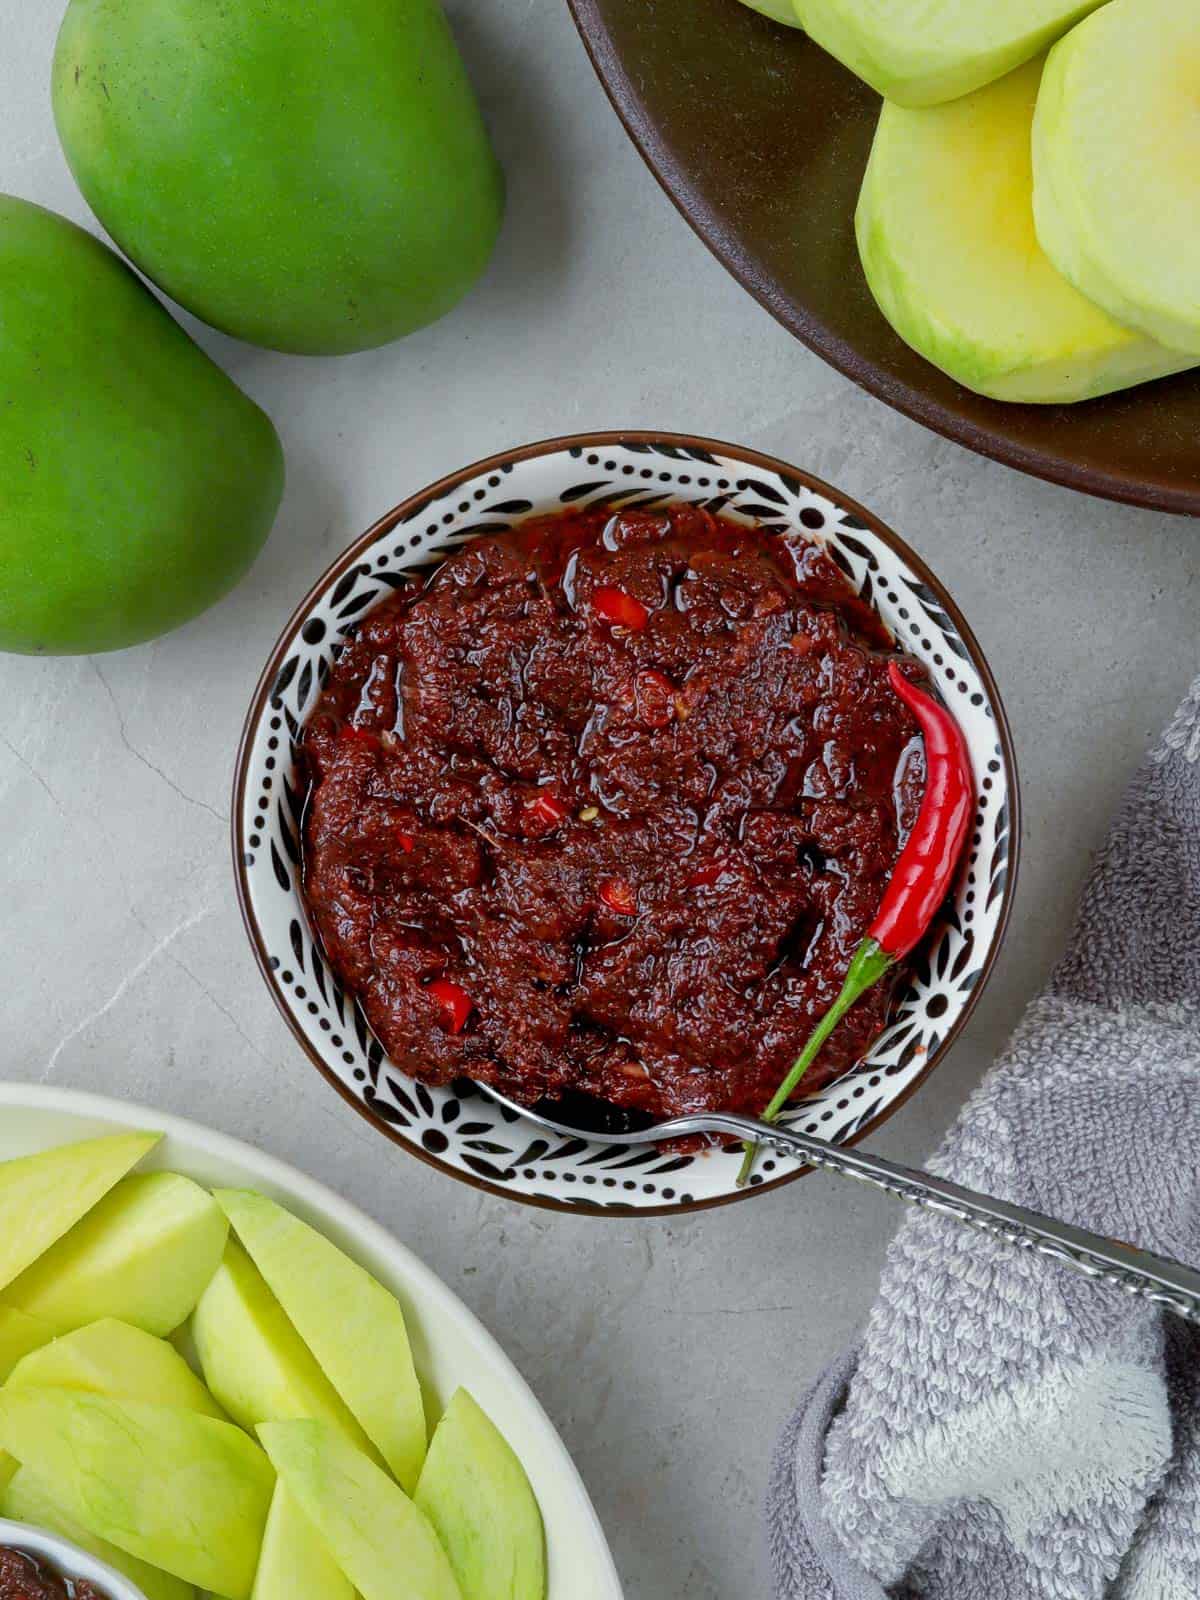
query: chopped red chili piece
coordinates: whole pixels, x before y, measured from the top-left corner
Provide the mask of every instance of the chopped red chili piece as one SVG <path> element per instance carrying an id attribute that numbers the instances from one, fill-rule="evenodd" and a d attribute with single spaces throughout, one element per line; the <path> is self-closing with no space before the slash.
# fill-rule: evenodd
<path id="1" fill-rule="evenodd" d="M 432 981 L 427 985 L 427 991 L 442 1007 L 446 1026 L 450 1032 L 456 1034 L 461 1032 L 474 1008 L 474 1003 L 469 994 L 460 985 L 449 979 L 440 978 Z"/>
<path id="2" fill-rule="evenodd" d="M 612 626 L 638 631 L 644 628 L 649 619 L 649 610 L 635 597 L 624 590 L 613 586 L 601 586 L 595 590 L 593 600 L 596 612 Z"/>
<path id="3" fill-rule="evenodd" d="M 557 826 L 568 813 L 568 807 L 553 794 L 543 791 L 525 802 L 525 810 L 530 820 L 548 829 Z"/>
<path id="4" fill-rule="evenodd" d="M 619 878 L 612 878 L 604 881 L 599 887 L 599 896 L 603 903 L 616 913 L 625 916 L 634 916 L 637 908 L 635 895 L 633 889 L 627 881 Z"/>
<path id="5" fill-rule="evenodd" d="M 379 737 L 376 732 L 368 728 L 357 725 L 351 722 L 346 722 L 340 730 L 340 738 L 347 741 L 354 740 L 377 742 Z"/>
<path id="6" fill-rule="evenodd" d="M 675 711 L 675 697 L 674 686 L 665 675 L 653 669 L 645 669 L 638 673 L 635 680 L 635 697 L 639 718 L 647 726 L 653 728 L 663 727 L 670 721 Z"/>
<path id="7" fill-rule="evenodd" d="M 689 887 L 704 887 L 711 886 L 717 882 L 725 869 L 720 862 L 713 862 L 696 870 L 689 876 L 688 883 Z"/>
<path id="8" fill-rule="evenodd" d="M 407 832 L 398 830 L 395 835 L 397 842 L 404 853 L 412 853 L 415 843 L 415 837 L 411 834 Z"/>

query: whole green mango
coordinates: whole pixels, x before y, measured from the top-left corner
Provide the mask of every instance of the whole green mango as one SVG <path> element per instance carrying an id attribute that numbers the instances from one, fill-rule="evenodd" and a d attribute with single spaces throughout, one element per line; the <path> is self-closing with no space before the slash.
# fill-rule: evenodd
<path id="1" fill-rule="evenodd" d="M 203 321 L 253 343 L 302 354 L 336 354 L 382 345 L 438 318 L 455 306 L 488 262 L 503 212 L 503 181 L 453 37 L 436 0 L 71 0 L 59 36 L 53 72 L 54 113 L 66 156 L 88 203 L 120 246 L 148 277 Z"/>
<path id="2" fill-rule="evenodd" d="M 0 649 L 25 653 L 75 653 L 119 648 L 156 636 L 200 612 L 224 594 L 249 566 L 271 528 L 281 498 L 284 472 L 281 445 L 270 421 L 188 337 L 139 279 L 100 241 L 65 219 L 23 200 L 0 194 Z"/>

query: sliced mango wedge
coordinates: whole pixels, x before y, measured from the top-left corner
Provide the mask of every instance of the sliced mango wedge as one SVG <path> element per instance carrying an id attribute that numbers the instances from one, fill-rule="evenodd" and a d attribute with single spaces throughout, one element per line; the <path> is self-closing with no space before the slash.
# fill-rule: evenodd
<path id="1" fill-rule="evenodd" d="M 813 39 L 891 102 L 906 107 L 922 107 L 953 100 L 993 82 L 1048 48 L 1104 0 L 796 0 L 797 13 Z"/>
<path id="2" fill-rule="evenodd" d="M 276 1476 L 260 1447 L 238 1427 L 187 1411 L 63 1389 L 6 1386 L 0 1393 L 0 1444 L 54 1492 L 63 1509 L 92 1533 L 170 1574 L 231 1600 L 249 1600 Z"/>
<path id="3" fill-rule="evenodd" d="M 94 1207 L 98 1201 L 159 1142 L 161 1135 L 137 1132 L 97 1138 L 0 1163 L 0 1290 L 13 1281 Z"/>
<path id="4" fill-rule="evenodd" d="M 55 1330 L 50 1324 L 15 1309 L 0 1305 L 0 1384 L 5 1381 L 18 1362 L 31 1352 L 50 1342 L 55 1337 Z"/>
<path id="5" fill-rule="evenodd" d="M 319 1421 L 299 1420 L 261 1425 L 257 1432 L 281 1479 L 364 1600 L 464 1600 L 449 1561 L 428 1519 L 384 1471 L 346 1441 L 337 1430 Z"/>
<path id="6" fill-rule="evenodd" d="M 1055 405 L 1084 400 L 1182 370 L 1196 361 L 1114 321 L 1063 277 L 1042 249 L 1034 228 L 1031 137 L 1042 72 L 1040 59 L 963 98 L 931 109 L 911 110 L 884 104 L 857 208 L 856 230 L 864 272 L 881 311 L 906 343 L 963 385 L 996 400 Z"/>
<path id="7" fill-rule="evenodd" d="M 373 1447 L 317 1363 L 246 1252 L 234 1238 L 230 1238 L 221 1264 L 198 1304 L 191 1322 L 192 1339 L 209 1389 L 233 1419 L 249 1431 L 260 1423 L 299 1418 L 319 1418 L 338 1430 L 355 1447 L 373 1454 Z"/>
<path id="8" fill-rule="evenodd" d="M 107 1317 L 116 1317 L 158 1335 L 167 1335 L 187 1318 L 220 1261 L 228 1228 L 223 1213 L 206 1191 L 190 1179 L 167 1171 L 125 1177 L 75 1226 L 4 1290 L 0 1302 L 50 1323 L 61 1334 Z"/>
<path id="9" fill-rule="evenodd" d="M 288 1489 L 278 1481 L 269 1515 L 251 1600 L 354 1600 L 354 1588 Z"/>
<path id="10" fill-rule="evenodd" d="M 1194 0 L 1112 0 L 1057 44 L 1048 57 L 1033 134 L 1036 224 L 1041 245 L 1061 273 L 1111 316 L 1163 344 L 1200 358 L 1200 284 L 1196 268 L 1197 168 L 1200 157 L 1200 10 Z"/>
<path id="11" fill-rule="evenodd" d="M 64 1336 L 30 1354 L 16 1366 L 9 1379 L 9 1385 L 61 1387 L 189 1410 L 221 1420 L 228 1420 L 203 1383 L 173 1346 L 137 1327 L 112 1319 L 104 1319 Z"/>
<path id="12" fill-rule="evenodd" d="M 493 1422 L 465 1389 L 457 1390 L 434 1432 L 414 1503 L 425 1513 L 448 1555 L 465 1600 L 544 1600 L 546 1589 L 545 1539 L 540 1510 L 521 1463 Z"/>
<path id="13" fill-rule="evenodd" d="M 215 1194 L 240 1240 L 306 1345 L 406 1492 L 413 1493 L 425 1455 L 427 1435 L 423 1401 L 402 1308 L 394 1296 L 325 1237 L 267 1197 L 251 1191 L 220 1190 Z"/>
<path id="14" fill-rule="evenodd" d="M 195 1600 L 195 1590 L 192 1585 L 154 1567 L 90 1532 L 83 1524 L 63 1511 L 55 1498 L 26 1467 L 17 1470 L 0 1497 L 0 1515 L 57 1534 L 126 1575 L 141 1591 L 147 1600 Z"/>

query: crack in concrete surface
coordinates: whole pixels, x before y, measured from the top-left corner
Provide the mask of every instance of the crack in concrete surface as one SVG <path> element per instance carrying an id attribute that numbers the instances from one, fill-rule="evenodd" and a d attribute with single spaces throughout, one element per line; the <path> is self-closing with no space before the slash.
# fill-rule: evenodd
<path id="1" fill-rule="evenodd" d="M 195 972 L 175 954 L 167 951 L 167 959 L 189 978 L 220 1014 L 224 1016 L 238 1036 L 262 1063 L 274 1069 L 276 1065 L 254 1042 L 244 1030 L 235 1017 Z"/>
<path id="2" fill-rule="evenodd" d="M 228 814 L 219 811 L 207 802 L 186 792 L 164 771 L 151 761 L 133 745 L 129 738 L 124 718 L 114 692 L 102 670 L 94 659 L 90 659 L 90 664 L 110 700 L 117 722 L 118 735 L 124 747 L 137 761 L 169 787 L 172 791 L 188 804 L 204 810 L 225 826 L 229 821 Z"/>
<path id="3" fill-rule="evenodd" d="M 776 1314 L 793 1314 L 802 1309 L 797 1305 L 748 1305 L 728 1307 L 724 1306 L 693 1308 L 678 1306 L 669 1306 L 665 1308 L 670 1314 L 691 1319 L 695 1318 L 725 1316 L 730 1317 L 775 1315 Z"/>
<path id="4" fill-rule="evenodd" d="M 37 1081 L 43 1083 L 49 1080 L 65 1048 L 110 1011 L 160 954 L 166 951 L 175 940 L 212 913 L 213 907 L 205 907 L 185 918 L 174 927 L 124 976 L 110 995 L 102 1004 L 83 1018 L 62 1037 L 52 1052 Z"/>
<path id="5" fill-rule="evenodd" d="M 9 750 L 17 762 L 34 780 L 46 794 L 62 816 L 67 819 L 68 813 L 49 783 L 38 770 L 6 736 L 0 734 L 0 743 Z"/>

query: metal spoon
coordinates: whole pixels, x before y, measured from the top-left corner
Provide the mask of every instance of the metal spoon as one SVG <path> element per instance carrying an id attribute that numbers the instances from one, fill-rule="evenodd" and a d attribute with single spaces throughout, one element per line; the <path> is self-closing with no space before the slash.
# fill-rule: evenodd
<path id="1" fill-rule="evenodd" d="M 815 1136 L 731 1113 L 715 1112 L 688 1115 L 657 1123 L 636 1118 L 584 1096 L 527 1107 L 517 1103 L 486 1083 L 477 1086 L 493 1100 L 548 1131 L 570 1138 L 587 1137 L 617 1146 L 640 1146 L 698 1134 L 715 1134 L 740 1141 L 754 1141 L 804 1159 L 811 1166 L 865 1182 L 914 1205 L 936 1211 L 1019 1248 L 1033 1250 L 1125 1292 L 1166 1307 L 1188 1320 L 1200 1322 L 1200 1273 L 1179 1262 L 968 1189 L 944 1179 L 853 1148 L 835 1146 Z M 545 1107 L 561 1116 L 575 1114 L 577 1121 L 558 1121 Z"/>

